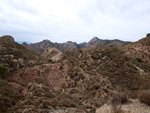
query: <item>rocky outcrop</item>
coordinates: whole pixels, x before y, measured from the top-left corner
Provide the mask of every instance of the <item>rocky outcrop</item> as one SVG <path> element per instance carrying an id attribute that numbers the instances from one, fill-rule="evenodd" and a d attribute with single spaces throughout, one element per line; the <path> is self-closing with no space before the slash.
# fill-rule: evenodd
<path id="1" fill-rule="evenodd" d="M 42 77 L 47 80 L 48 83 L 51 87 L 52 85 L 52 88 L 56 90 L 60 90 L 62 85 L 65 81 L 65 77 L 67 72 L 66 71 L 66 67 L 64 64 L 63 67 L 61 63 L 50 64 L 49 62 L 49 64 L 45 64 L 37 66 L 26 68 L 21 69 L 16 73 L 10 77 L 7 78 L 7 79 L 10 83 L 14 83 L 12 86 L 15 86 L 13 87 L 17 89 L 15 90 L 18 90 L 22 93 L 20 90 L 20 85 L 23 86 L 24 88 L 28 86 L 27 85 L 31 82 L 35 80 L 34 79 L 38 77 Z M 19 88 L 17 84 L 16 86 L 15 83 L 18 84 L 19 84 Z"/>
<path id="2" fill-rule="evenodd" d="M 100 39 L 97 37 L 92 38 L 88 43 L 91 44 L 98 42 Z"/>
<path id="3" fill-rule="evenodd" d="M 63 56 L 62 52 L 55 48 L 48 48 L 48 49 L 44 51 L 41 55 L 42 57 L 46 57 L 44 58 L 51 62 L 57 62 L 61 60 Z"/>

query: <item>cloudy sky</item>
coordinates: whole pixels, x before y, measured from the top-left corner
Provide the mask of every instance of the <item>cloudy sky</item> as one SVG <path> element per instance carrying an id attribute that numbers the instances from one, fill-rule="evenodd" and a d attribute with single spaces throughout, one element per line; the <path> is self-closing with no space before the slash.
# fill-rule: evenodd
<path id="1" fill-rule="evenodd" d="M 136 41 L 143 37 L 150 32 L 150 0 L 0 0 L 0 36 L 5 35 L 12 35 L 16 41 L 23 41 L 36 42 L 40 41 L 44 39 L 48 39 L 54 42 L 65 42 L 69 40 L 72 41 L 79 42 L 77 43 L 88 41 L 95 36 L 99 37 L 101 39 L 117 39 L 129 41 Z"/>

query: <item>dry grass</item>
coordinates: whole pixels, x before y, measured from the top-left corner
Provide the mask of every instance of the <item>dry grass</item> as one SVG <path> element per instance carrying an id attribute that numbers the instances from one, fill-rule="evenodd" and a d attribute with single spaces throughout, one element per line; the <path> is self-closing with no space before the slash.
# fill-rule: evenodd
<path id="1" fill-rule="evenodd" d="M 111 113 L 124 113 L 126 112 L 121 109 L 121 104 L 124 104 L 128 102 L 129 101 L 128 96 L 128 94 L 126 90 L 122 89 L 121 92 L 114 92 L 112 96 L 111 103 Z"/>
<path id="2" fill-rule="evenodd" d="M 142 90 L 144 91 L 140 91 L 138 95 L 138 98 L 141 103 L 144 103 L 150 106 L 150 90 Z"/>
<path id="3" fill-rule="evenodd" d="M 120 92 L 114 91 L 116 92 L 113 92 L 111 101 L 111 105 L 113 106 L 122 105 L 120 104 L 125 104 L 129 101 L 128 97 L 128 93 L 127 90 L 123 90 L 125 89 L 121 90 Z"/>
<path id="4" fill-rule="evenodd" d="M 125 111 L 120 108 L 122 107 L 118 106 L 117 108 L 113 109 L 112 109 L 111 113 L 125 113 Z"/>

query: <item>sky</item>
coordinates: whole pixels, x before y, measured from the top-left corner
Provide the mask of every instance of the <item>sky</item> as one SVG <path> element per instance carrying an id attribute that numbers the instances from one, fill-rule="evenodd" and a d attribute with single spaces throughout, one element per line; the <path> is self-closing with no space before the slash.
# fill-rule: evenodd
<path id="1" fill-rule="evenodd" d="M 101 39 L 117 39 L 125 41 L 137 41 L 142 38 L 146 36 L 146 34 L 150 32 L 150 0 L 0 0 L 0 36 L 6 35 L 10 35 L 14 37 L 16 41 L 27 41 L 32 43 L 41 41 L 47 39 L 53 42 L 58 42 L 60 43 L 68 41 L 73 41 L 79 43 L 83 42 L 87 42 L 95 36 Z"/>

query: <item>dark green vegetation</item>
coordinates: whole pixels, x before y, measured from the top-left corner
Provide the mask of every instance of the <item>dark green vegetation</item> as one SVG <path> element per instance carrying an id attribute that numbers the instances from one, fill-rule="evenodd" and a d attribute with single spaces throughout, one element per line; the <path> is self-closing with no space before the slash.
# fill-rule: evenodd
<path id="1" fill-rule="evenodd" d="M 5 77 L 7 70 L 8 69 L 4 66 L 0 66 L 0 77 L 3 78 Z"/>
<path id="2" fill-rule="evenodd" d="M 137 58 L 135 59 L 139 62 L 142 62 L 142 59 L 141 58 Z"/>

